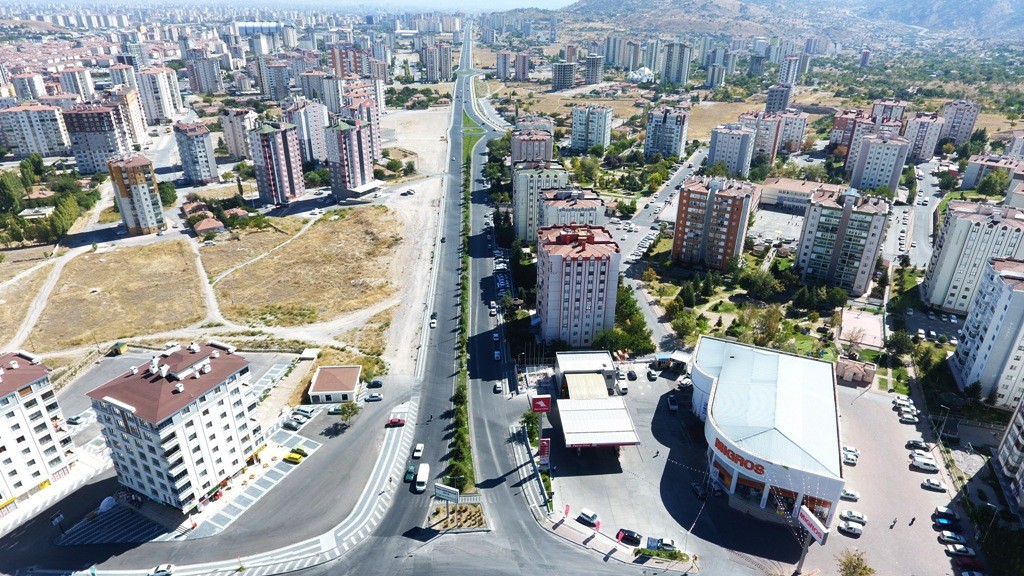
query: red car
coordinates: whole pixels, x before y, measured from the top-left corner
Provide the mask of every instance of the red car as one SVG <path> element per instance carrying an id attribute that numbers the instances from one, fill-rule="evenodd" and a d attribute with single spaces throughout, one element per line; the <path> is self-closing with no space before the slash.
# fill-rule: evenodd
<path id="1" fill-rule="evenodd" d="M 983 565 L 976 558 L 959 556 L 954 559 L 954 561 L 958 568 L 966 570 L 980 571 L 983 570 Z"/>
<path id="2" fill-rule="evenodd" d="M 385 428 L 397 427 L 401 427 L 405 425 L 405 420 L 401 418 L 392 418 L 387 421 Z"/>

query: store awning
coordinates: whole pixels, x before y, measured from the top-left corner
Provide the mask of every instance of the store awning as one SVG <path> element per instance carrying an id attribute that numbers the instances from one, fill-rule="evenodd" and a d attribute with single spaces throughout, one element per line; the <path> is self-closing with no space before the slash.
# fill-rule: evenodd
<path id="1" fill-rule="evenodd" d="M 608 397 L 603 399 L 589 399 L 585 400 L 569 399 L 558 400 L 557 405 L 566 447 L 571 448 L 620 446 L 639 445 L 639 439 L 622 397 Z"/>

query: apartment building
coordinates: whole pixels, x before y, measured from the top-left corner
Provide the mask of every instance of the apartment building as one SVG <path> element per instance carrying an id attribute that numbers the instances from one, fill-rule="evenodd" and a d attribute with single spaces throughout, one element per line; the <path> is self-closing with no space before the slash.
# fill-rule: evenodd
<path id="1" fill-rule="evenodd" d="M 437 45 L 433 46 L 425 46 L 420 52 L 423 68 L 423 72 L 426 83 L 436 83 L 440 82 L 439 51 Z"/>
<path id="2" fill-rule="evenodd" d="M 115 64 L 108 68 L 112 85 L 123 85 L 139 91 L 138 82 L 134 66 L 126 64 Z"/>
<path id="3" fill-rule="evenodd" d="M 1004 150 L 1004 154 L 1011 157 L 1020 159 L 1024 157 L 1024 130 L 1016 130 L 1012 132 L 1011 137 Z"/>
<path id="4" fill-rule="evenodd" d="M 1024 460 L 1024 404 L 1018 404 L 1009 424 L 1002 437 L 997 450 L 996 457 L 990 460 L 998 472 L 1002 473 L 1009 484 L 1009 492 L 1004 488 L 1004 496 L 1015 504 L 1019 511 L 1024 509 L 1024 466 L 1021 465 Z"/>
<path id="5" fill-rule="evenodd" d="M 573 87 L 575 82 L 576 64 L 567 62 L 560 62 L 552 64 L 552 90 L 555 91 L 565 90 Z"/>
<path id="6" fill-rule="evenodd" d="M 948 203 L 944 220 L 937 234 L 932 255 L 922 287 L 926 305 L 950 312 L 964 314 L 968 309 L 990 259 L 999 258 L 1018 260 L 1024 259 L 1024 210 L 992 204 L 955 200 Z"/>
<path id="7" fill-rule="evenodd" d="M 778 152 L 794 153 L 801 150 L 805 138 L 809 116 L 807 113 L 792 109 L 787 109 L 777 113 L 781 123 L 777 149 Z"/>
<path id="8" fill-rule="evenodd" d="M 541 227 L 546 227 L 572 225 L 603 226 L 605 222 L 605 208 L 604 203 L 594 191 L 575 188 L 566 188 L 562 189 L 541 190 L 541 206 L 539 222 Z"/>
<path id="9" fill-rule="evenodd" d="M 782 129 L 782 119 L 776 114 L 766 114 L 762 112 L 749 112 L 741 114 L 738 118 L 738 122 L 741 126 L 754 132 L 754 146 L 753 151 L 754 157 L 762 156 L 767 159 L 769 165 L 773 165 L 779 146 L 779 140 Z"/>
<path id="10" fill-rule="evenodd" d="M 587 105 L 574 107 L 572 113 L 572 131 L 570 148 L 574 150 L 584 152 L 595 146 L 601 146 L 605 148 L 610 144 L 610 136 L 613 112 L 610 106 L 589 104 Z"/>
<path id="11" fill-rule="evenodd" d="M 133 153 L 132 140 L 126 125 L 115 107 L 85 104 L 73 107 L 63 113 L 65 123 L 71 143 L 71 150 L 75 158 L 78 172 L 84 175 L 107 171 L 107 161 Z"/>
<path id="12" fill-rule="evenodd" d="M 719 270 L 724 269 L 728 258 L 741 256 L 749 220 L 760 202 L 761 187 L 755 184 L 731 180 L 699 178 L 685 180 L 679 193 L 672 250 L 672 259 L 686 265 L 699 265 Z"/>
<path id="13" fill-rule="evenodd" d="M 291 200 L 305 193 L 300 145 L 296 126 L 288 123 L 266 122 L 256 129 L 248 133 L 250 151 L 256 176 L 260 200 L 265 204 L 288 204 Z"/>
<path id="14" fill-rule="evenodd" d="M 905 136 L 910 145 L 908 157 L 911 162 L 917 163 L 930 161 L 934 155 L 946 120 L 936 113 L 919 112 L 908 121 L 905 132 Z"/>
<path id="15" fill-rule="evenodd" d="M 553 135 L 545 130 L 517 130 L 511 134 L 511 164 L 515 165 L 522 162 L 550 162 L 553 155 Z"/>
<path id="16" fill-rule="evenodd" d="M 939 139 L 952 138 L 956 147 L 968 141 L 973 132 L 976 121 L 981 110 L 981 106 L 969 100 L 955 100 L 944 105 L 941 114 L 945 121 Z"/>
<path id="17" fill-rule="evenodd" d="M 15 156 L 25 156 L 36 152 L 42 156 L 58 156 L 67 154 L 70 148 L 70 139 L 60 107 L 35 104 L 24 104 L 0 110 L 0 140 Z"/>
<path id="18" fill-rule="evenodd" d="M 496 55 L 496 77 L 500 80 L 506 80 L 509 78 L 512 67 L 512 53 L 507 50 L 501 50 Z"/>
<path id="19" fill-rule="evenodd" d="M 884 185 L 893 191 L 897 189 L 910 147 L 909 143 L 905 138 L 880 134 L 865 136 L 861 141 L 858 156 L 853 164 L 853 171 L 851 177 L 851 186 L 863 190 L 871 190 Z"/>
<path id="20" fill-rule="evenodd" d="M 105 98 L 100 102 L 104 105 L 115 107 L 116 121 L 125 126 L 132 144 L 142 144 L 148 139 L 147 126 L 140 94 L 137 90 L 125 85 L 116 85 L 106 92 Z"/>
<path id="21" fill-rule="evenodd" d="M 256 128 L 259 116 L 254 110 L 246 108 L 242 109 L 222 108 L 219 114 L 219 120 L 222 127 L 224 140 L 230 157 L 235 158 L 252 158 L 248 140 L 248 133 Z"/>
<path id="22" fill-rule="evenodd" d="M 568 172 L 559 164 L 551 163 L 526 162 L 513 165 L 512 175 L 513 189 L 512 201 L 513 205 L 513 219 L 517 238 L 527 243 L 536 238 L 537 231 L 540 226 L 540 213 L 541 191 L 548 189 L 560 189 L 565 188 L 568 182 Z"/>
<path id="23" fill-rule="evenodd" d="M 598 332 L 613 328 L 621 253 L 611 233 L 603 227 L 585 226 L 541 227 L 537 232 L 537 313 L 540 317 L 540 333 L 543 340 L 549 342 L 560 340 L 574 347 L 590 346 Z"/>
<path id="24" fill-rule="evenodd" d="M 898 121 L 884 121 L 871 117 L 862 117 L 855 119 L 844 167 L 847 172 L 852 172 L 855 168 L 857 159 L 861 157 L 861 150 L 865 137 L 876 135 L 891 138 L 899 138 L 902 131 L 902 123 Z"/>
<path id="25" fill-rule="evenodd" d="M 1020 159 L 1009 156 L 990 154 L 972 155 L 969 159 L 960 184 L 960 189 L 975 189 L 987 175 L 995 171 L 1007 172 L 1011 181 L 1010 186 L 1014 185 L 1012 181 L 1022 179 L 1024 175 L 1018 177 L 1014 175 L 1024 173 L 1024 159 Z"/>
<path id="26" fill-rule="evenodd" d="M 514 66 L 514 79 L 518 82 L 529 82 L 530 58 L 527 53 L 520 52 L 515 55 Z"/>
<path id="27" fill-rule="evenodd" d="M 793 54 L 785 57 L 780 63 L 780 67 L 777 79 L 777 84 L 792 86 L 796 84 L 800 67 L 800 56 Z"/>
<path id="28" fill-rule="evenodd" d="M 603 81 L 604 73 L 604 59 L 602 55 L 590 53 L 584 58 L 584 84 L 587 85 L 597 84 Z"/>
<path id="29" fill-rule="evenodd" d="M 852 109 L 839 112 L 833 118 L 833 122 L 830 134 L 829 143 L 833 145 L 844 146 L 849 149 L 855 128 L 859 122 L 866 122 L 875 123 L 861 110 Z"/>
<path id="30" fill-rule="evenodd" d="M 282 102 L 288 98 L 290 94 L 290 71 L 287 63 L 281 62 L 266 62 L 262 59 L 259 61 L 264 64 L 260 68 L 263 72 L 260 79 L 261 92 L 272 100 Z"/>
<path id="31" fill-rule="evenodd" d="M 737 123 L 733 124 L 720 125 L 712 130 L 709 152 L 706 164 L 710 167 L 719 162 L 724 164 L 730 175 L 737 175 L 745 177 L 749 174 L 750 165 L 754 155 L 756 132 Z"/>
<path id="32" fill-rule="evenodd" d="M 452 47 L 450 43 L 442 42 L 437 45 L 438 55 L 438 80 L 441 82 L 448 82 L 453 80 L 452 61 Z"/>
<path id="33" fill-rule="evenodd" d="M 205 56 L 199 58 L 189 59 L 186 66 L 190 88 L 194 94 L 210 94 L 221 93 L 225 91 L 225 85 L 221 71 L 220 58 Z"/>
<path id="34" fill-rule="evenodd" d="M 872 107 L 871 116 L 886 121 L 891 121 L 893 120 L 902 122 L 908 106 L 908 103 L 904 101 L 891 99 L 878 99 L 873 102 Z"/>
<path id="35" fill-rule="evenodd" d="M 383 157 L 383 153 L 382 140 L 380 126 L 380 108 L 373 100 L 366 98 L 360 99 L 353 99 L 351 103 L 344 108 L 341 115 L 347 118 L 360 120 L 365 128 L 370 133 L 372 158 L 375 162 L 380 161 Z"/>
<path id="36" fill-rule="evenodd" d="M 37 73 L 14 74 L 11 78 L 16 97 L 20 100 L 36 100 L 41 96 L 46 94 L 46 91 L 42 75 Z"/>
<path id="37" fill-rule="evenodd" d="M 960 340 L 949 364 L 962 388 L 977 382 L 982 386 L 982 398 L 991 398 L 994 405 L 1012 409 L 1017 408 L 1024 393 L 1024 304 L 1024 261 L 993 258 L 987 262 L 968 310 Z"/>
<path id="38" fill-rule="evenodd" d="M 689 109 L 681 106 L 671 108 L 667 106 L 660 106 L 648 112 L 644 148 L 644 153 L 647 158 L 660 153 L 664 158 L 675 157 L 682 159 L 685 151 L 689 120 Z"/>
<path id="39" fill-rule="evenodd" d="M 220 180 L 215 157 L 215 148 L 212 135 L 206 125 L 200 122 L 191 123 L 177 122 L 174 126 L 173 130 L 182 165 L 185 180 L 193 185 L 215 183 Z"/>
<path id="40" fill-rule="evenodd" d="M 150 125 L 168 123 L 173 120 L 175 116 L 186 112 L 174 70 L 162 67 L 156 67 L 143 70 L 137 74 L 137 79 L 146 119 Z"/>
<path id="41" fill-rule="evenodd" d="M 681 86 L 689 83 L 690 63 L 693 58 L 692 52 L 692 48 L 689 44 L 680 42 L 672 42 L 665 45 L 665 52 L 662 71 L 661 69 L 661 82 Z"/>
<path id="42" fill-rule="evenodd" d="M 360 119 L 341 119 L 337 124 L 326 129 L 326 141 L 327 163 L 329 169 L 332 193 L 336 199 L 341 200 L 352 197 L 364 192 L 363 188 L 374 180 L 373 173 L 373 155 L 372 136 L 369 126 Z"/>
<path id="43" fill-rule="evenodd" d="M 320 102 L 308 100 L 299 97 L 293 104 L 283 111 L 283 120 L 296 126 L 303 162 L 324 162 L 327 158 L 325 130 L 329 124 L 329 114 L 327 108 Z"/>
<path id="44" fill-rule="evenodd" d="M 821 190 L 814 193 L 806 211 L 800 239 L 797 265 L 801 272 L 801 280 L 810 285 L 821 284 L 841 287 L 854 297 L 859 296 L 869 291 L 876 261 L 880 252 L 891 207 L 887 200 L 876 197 L 861 196 L 856 190 L 851 188 L 840 192 Z"/>
<path id="45" fill-rule="evenodd" d="M 20 502 L 68 474 L 77 457 L 73 440 L 55 396 L 46 365 L 38 357 L 23 351 L 0 354 L 0 458 L 0 518 L 16 510 Z"/>
<path id="46" fill-rule="evenodd" d="M 159 232 L 165 227 L 165 221 L 157 181 L 152 162 L 143 155 L 135 156 L 113 160 L 108 163 L 108 170 L 113 184 L 115 201 L 123 223 L 127 230 L 133 234 L 150 234 Z"/>
<path id="47" fill-rule="evenodd" d="M 257 402 L 246 395 L 243 387 L 251 381 L 249 362 L 226 345 L 193 343 L 183 349 L 179 343 L 153 357 L 148 365 L 133 368 L 88 393 L 100 424 L 120 483 L 127 488 L 186 514 L 205 503 L 218 484 L 239 474 L 264 442 L 261 428 L 249 418 Z"/>
<path id="48" fill-rule="evenodd" d="M 58 77 L 61 89 L 65 93 L 81 95 L 84 101 L 89 101 L 95 98 L 95 88 L 90 69 L 78 66 L 63 69 L 58 73 Z"/>
<path id="49" fill-rule="evenodd" d="M 792 90 L 792 86 L 781 84 L 776 84 L 768 88 L 767 93 L 765 109 L 765 114 L 771 114 L 780 112 L 789 108 Z"/>
<path id="50" fill-rule="evenodd" d="M 537 116 L 524 116 L 516 119 L 515 129 L 519 131 L 538 130 L 546 132 L 553 136 L 554 132 L 554 123 L 550 118 Z"/>

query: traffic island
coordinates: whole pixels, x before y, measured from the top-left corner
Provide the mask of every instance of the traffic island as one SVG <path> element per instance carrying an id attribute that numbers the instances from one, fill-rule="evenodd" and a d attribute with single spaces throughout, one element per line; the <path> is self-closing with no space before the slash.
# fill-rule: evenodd
<path id="1" fill-rule="evenodd" d="M 432 508 L 428 521 L 428 527 L 435 530 L 446 531 L 476 531 L 489 528 L 483 508 L 480 504 L 464 504 L 452 505 L 436 505 Z"/>

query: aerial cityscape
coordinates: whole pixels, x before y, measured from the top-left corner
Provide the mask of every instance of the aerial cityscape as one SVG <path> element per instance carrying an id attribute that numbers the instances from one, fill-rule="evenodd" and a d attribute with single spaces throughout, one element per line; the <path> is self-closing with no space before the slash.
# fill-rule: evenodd
<path id="1" fill-rule="evenodd" d="M 135 576 L 266 575 L 689 574 L 752 576 L 1021 576 L 1024 570 L 1024 149 L 1024 8 L 1013 3 L 798 0 L 553 0 L 339 3 L 8 2 L 0 2 L 0 574 Z"/>

